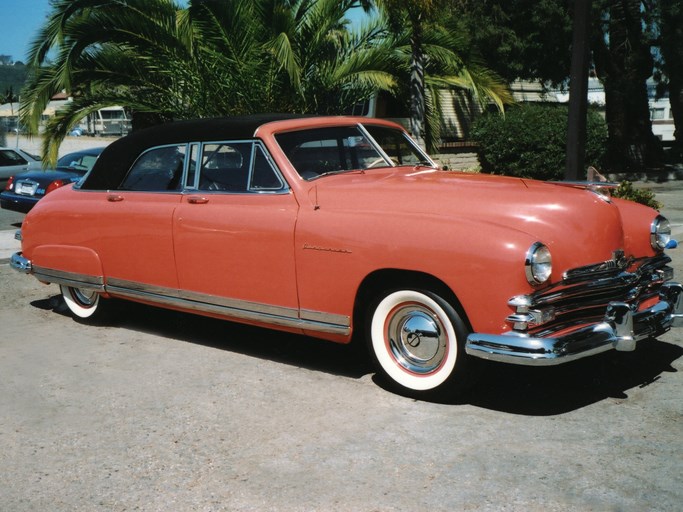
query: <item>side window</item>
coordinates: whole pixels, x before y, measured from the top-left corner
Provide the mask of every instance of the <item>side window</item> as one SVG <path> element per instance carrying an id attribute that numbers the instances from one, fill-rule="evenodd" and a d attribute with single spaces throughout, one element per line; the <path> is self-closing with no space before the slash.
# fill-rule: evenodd
<path id="1" fill-rule="evenodd" d="M 0 166 L 8 166 L 23 165 L 28 163 L 21 155 L 14 151 L 10 150 L 2 150 L 0 153 Z"/>
<path id="2" fill-rule="evenodd" d="M 422 161 L 427 160 L 419 152 L 409 140 L 403 132 L 393 129 L 384 127 L 368 125 L 364 125 L 367 130 L 384 151 L 392 160 L 394 164 L 401 165 L 415 165 Z"/>
<path id="3" fill-rule="evenodd" d="M 198 184 L 198 190 L 232 193 L 263 192 L 270 192 L 279 191 L 285 189 L 285 184 L 268 157 L 265 151 L 261 145 L 252 141 L 243 141 L 239 142 L 226 142 L 204 143 L 201 154 Z M 192 187 L 192 181 L 188 180 L 188 187 Z"/>
<path id="4" fill-rule="evenodd" d="M 251 162 L 252 142 L 227 142 L 225 143 L 212 143 L 204 144 L 202 154 L 198 189 L 209 191 L 242 192 L 247 192 Z"/>
<path id="5" fill-rule="evenodd" d="M 263 149 L 260 145 L 255 145 L 254 150 L 254 159 L 253 170 L 250 185 L 250 190 L 255 192 L 268 191 L 276 191 L 284 189 L 284 184 L 282 180 L 271 164 Z"/>
<path id="6" fill-rule="evenodd" d="M 180 190 L 182 181 L 186 149 L 186 145 L 174 145 L 155 148 L 144 153 L 137 159 L 120 186 L 120 190 L 143 191 L 173 191 Z"/>

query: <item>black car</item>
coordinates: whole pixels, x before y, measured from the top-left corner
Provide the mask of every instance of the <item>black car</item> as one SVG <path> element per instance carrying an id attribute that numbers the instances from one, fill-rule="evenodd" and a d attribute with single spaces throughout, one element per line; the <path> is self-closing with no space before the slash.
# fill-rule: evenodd
<path id="1" fill-rule="evenodd" d="M 92 168 L 99 155 L 103 151 L 104 147 L 97 147 L 66 154 L 58 160 L 55 170 L 34 170 L 21 173 L 11 177 L 7 183 L 4 191 L 0 195 L 0 208 L 26 213 L 45 195 L 55 189 L 78 181 Z"/>

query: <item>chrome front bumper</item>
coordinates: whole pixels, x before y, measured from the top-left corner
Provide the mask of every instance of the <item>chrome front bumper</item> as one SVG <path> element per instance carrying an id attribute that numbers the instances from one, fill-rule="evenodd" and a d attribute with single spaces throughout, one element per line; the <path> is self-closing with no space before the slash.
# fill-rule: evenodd
<path id="1" fill-rule="evenodd" d="M 659 293 L 660 301 L 650 308 L 642 311 L 634 312 L 628 304 L 621 302 L 610 302 L 603 321 L 577 330 L 565 335 L 556 337 L 535 337 L 515 332 L 497 335 L 473 333 L 468 336 L 466 344 L 466 353 L 472 356 L 490 360 L 522 365 L 541 366 L 557 365 L 613 349 L 624 351 L 633 351 L 638 340 L 662 334 L 671 328 L 683 326 L 683 284 L 670 282 L 663 285 Z"/>

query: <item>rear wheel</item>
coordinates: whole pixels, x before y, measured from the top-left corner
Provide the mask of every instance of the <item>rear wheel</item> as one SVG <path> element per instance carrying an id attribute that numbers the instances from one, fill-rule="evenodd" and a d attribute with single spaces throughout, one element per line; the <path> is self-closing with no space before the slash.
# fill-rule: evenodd
<path id="1" fill-rule="evenodd" d="M 452 306 L 438 294 L 425 290 L 404 289 L 384 293 L 370 306 L 368 341 L 379 370 L 390 382 L 413 395 L 427 395 L 442 391 L 457 392 L 465 383 L 466 356 L 464 347 L 467 331 L 465 324 Z"/>
<path id="2" fill-rule="evenodd" d="M 90 318 L 95 317 L 96 313 L 101 312 L 100 301 L 100 294 L 93 290 L 60 285 L 60 289 L 66 304 L 70 311 L 76 316 L 80 318 Z"/>

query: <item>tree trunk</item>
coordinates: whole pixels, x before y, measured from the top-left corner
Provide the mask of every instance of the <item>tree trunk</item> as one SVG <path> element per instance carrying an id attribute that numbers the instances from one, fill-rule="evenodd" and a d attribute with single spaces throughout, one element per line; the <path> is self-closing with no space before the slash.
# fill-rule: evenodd
<path id="1" fill-rule="evenodd" d="M 608 150 L 609 166 L 616 171 L 641 171 L 647 168 L 661 167 L 662 161 L 662 145 L 652 132 L 646 81 L 651 76 L 653 69 L 653 60 L 643 32 L 639 0 L 609 0 L 606 4 L 608 34 L 603 33 L 604 25 L 598 32 L 594 46 L 594 58 L 598 75 L 605 86 L 606 108 L 606 119 L 609 133 Z"/>
<path id="2" fill-rule="evenodd" d="M 668 0 L 661 6 L 661 41 L 660 45 L 664 64 L 664 69 L 668 79 L 669 99 L 675 127 L 675 145 L 679 152 L 683 152 L 683 30 L 683 0 Z"/>
<path id="3" fill-rule="evenodd" d="M 675 142 L 674 143 L 679 153 L 683 153 L 683 76 L 678 76 L 674 78 L 670 74 L 669 79 L 669 99 L 675 128 L 674 133 Z M 680 72 L 676 70 L 675 74 L 679 74 Z"/>
<path id="4" fill-rule="evenodd" d="M 425 147 L 424 130 L 425 106 L 425 85 L 424 76 L 425 58 L 422 46 L 422 28 L 420 16 L 412 18 L 411 50 L 410 75 L 411 113 L 410 128 L 413 136 L 421 147 Z"/>

